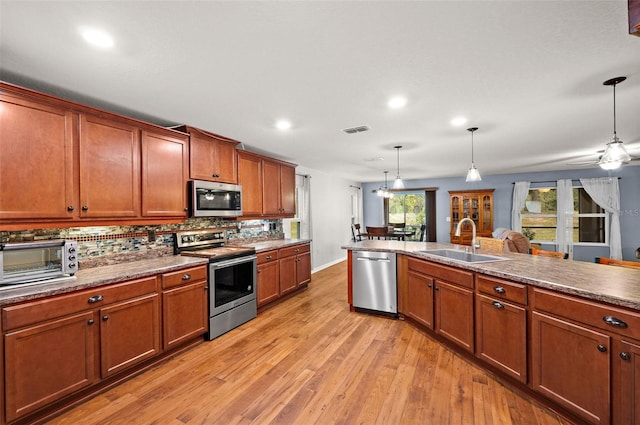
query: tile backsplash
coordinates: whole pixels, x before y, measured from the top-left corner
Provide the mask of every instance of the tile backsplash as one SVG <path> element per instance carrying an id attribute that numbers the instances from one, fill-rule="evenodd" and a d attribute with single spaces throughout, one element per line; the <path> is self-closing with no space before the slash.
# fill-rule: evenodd
<path id="1" fill-rule="evenodd" d="M 193 218 L 177 224 L 137 226 L 108 226 L 38 229 L 15 231 L 0 231 L 0 243 L 50 239 L 70 239 L 78 241 L 78 255 L 80 267 L 87 268 L 169 255 L 173 255 L 173 233 L 177 231 L 208 229 L 225 229 L 229 244 L 239 244 L 284 238 L 281 220 L 264 220 L 226 221 L 221 219 Z"/>

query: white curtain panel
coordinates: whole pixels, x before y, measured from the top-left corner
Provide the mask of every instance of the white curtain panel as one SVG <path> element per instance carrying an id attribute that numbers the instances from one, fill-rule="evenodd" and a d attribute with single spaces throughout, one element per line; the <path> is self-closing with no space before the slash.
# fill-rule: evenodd
<path id="1" fill-rule="evenodd" d="M 573 223 L 574 215 L 573 192 L 572 179 L 563 179 L 557 181 L 557 217 L 556 238 L 558 250 L 569 254 L 569 259 L 573 259 Z"/>
<path id="2" fill-rule="evenodd" d="M 311 239 L 311 219 L 310 196 L 310 183 L 311 179 L 310 176 L 305 175 L 303 176 L 297 175 L 298 199 L 299 204 L 298 209 L 300 217 L 300 238 L 305 239 Z"/>
<path id="3" fill-rule="evenodd" d="M 516 182 L 514 185 L 512 207 L 512 222 L 511 227 L 513 231 L 522 232 L 522 224 L 521 211 L 525 204 L 525 200 L 529 192 L 530 182 L 526 181 Z"/>
<path id="4" fill-rule="evenodd" d="M 620 214 L 620 198 L 618 180 L 617 178 L 592 178 L 590 179 L 580 179 L 582 186 L 595 202 L 610 215 L 610 236 L 609 240 L 610 250 L 610 257 L 614 259 L 622 259 L 622 250 L 621 241 L 620 222 L 619 218 Z"/>

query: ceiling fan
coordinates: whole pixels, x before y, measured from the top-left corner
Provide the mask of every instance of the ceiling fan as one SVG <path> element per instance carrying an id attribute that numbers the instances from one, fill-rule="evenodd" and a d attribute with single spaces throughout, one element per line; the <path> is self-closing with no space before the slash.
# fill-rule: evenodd
<path id="1" fill-rule="evenodd" d="M 607 143 L 606 148 L 602 151 L 598 151 L 599 155 L 598 159 L 595 161 L 569 163 L 566 165 L 597 165 L 606 170 L 612 170 L 617 168 L 632 161 L 640 160 L 640 157 L 631 157 L 623 145 L 623 142 L 617 137 L 616 128 L 616 110 L 615 91 L 616 85 L 626 80 L 626 77 L 622 76 L 610 79 L 603 82 L 603 85 L 609 86 L 613 86 L 613 136 L 610 142 Z"/>

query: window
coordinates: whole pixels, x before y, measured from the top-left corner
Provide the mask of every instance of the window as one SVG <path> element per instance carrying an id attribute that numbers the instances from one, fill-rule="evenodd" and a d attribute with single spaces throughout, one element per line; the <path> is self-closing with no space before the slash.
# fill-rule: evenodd
<path id="1" fill-rule="evenodd" d="M 402 192 L 394 192 L 394 198 L 384 199 L 387 204 L 387 222 L 390 226 L 395 223 L 405 223 L 406 230 L 411 230 L 415 231 L 414 235 L 411 239 L 418 239 L 421 225 L 425 223 L 426 217 L 425 191 L 404 191 Z"/>
<path id="2" fill-rule="evenodd" d="M 555 188 L 537 188 L 530 189 L 523 208 L 521 212 L 522 216 L 522 233 L 531 238 L 532 242 L 543 243 L 556 243 L 556 229 L 558 217 L 557 210 L 557 192 Z M 582 187 L 573 187 L 574 208 L 573 231 L 573 243 L 581 245 L 608 245 L 608 216 L 602 208 L 597 205 Z"/>

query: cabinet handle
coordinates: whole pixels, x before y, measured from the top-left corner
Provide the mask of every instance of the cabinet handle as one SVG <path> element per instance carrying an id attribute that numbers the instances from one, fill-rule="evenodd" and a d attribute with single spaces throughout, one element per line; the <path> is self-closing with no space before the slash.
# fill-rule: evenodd
<path id="1" fill-rule="evenodd" d="M 627 352 L 621 352 L 620 355 L 620 357 L 622 360 L 629 361 L 631 357 L 629 353 Z"/>
<path id="2" fill-rule="evenodd" d="M 603 353 L 607 352 L 607 347 L 601 344 L 600 343 L 597 347 L 598 351 L 602 352 Z"/>
<path id="3" fill-rule="evenodd" d="M 108 315 L 104 315 L 102 318 L 102 320 L 106 322 L 107 320 L 108 322 L 109 317 Z"/>
<path id="4" fill-rule="evenodd" d="M 69 212 L 74 211 L 74 207 L 73 205 L 69 205 L 67 208 L 67 209 Z"/>
<path id="5" fill-rule="evenodd" d="M 436 286 L 435 285 L 435 290 L 438 291 L 440 290 L 440 288 Z"/>
<path id="6" fill-rule="evenodd" d="M 507 291 L 501 286 L 496 286 L 493 288 L 496 293 L 504 294 Z"/>
<path id="7" fill-rule="evenodd" d="M 626 328 L 628 327 L 627 323 L 622 320 L 619 319 L 612 316 L 603 316 L 603 321 L 607 324 L 611 326 L 622 328 Z"/>
<path id="8" fill-rule="evenodd" d="M 83 205 L 82 208 L 83 211 L 88 211 L 89 207 L 87 205 Z"/>
<path id="9" fill-rule="evenodd" d="M 88 299 L 88 303 L 91 304 L 102 301 L 104 299 L 102 295 L 99 295 L 91 297 Z"/>
<path id="10" fill-rule="evenodd" d="M 269 255 L 265 257 L 266 260 L 270 260 L 273 258 L 271 257 L 273 256 Z"/>
<path id="11" fill-rule="evenodd" d="M 495 307 L 499 309 L 504 309 L 504 305 L 501 303 L 497 301 L 493 301 L 492 304 Z"/>
<path id="12" fill-rule="evenodd" d="M 89 324 L 87 325 L 92 325 L 94 324 L 94 320 L 93 319 L 89 319 L 87 323 Z"/>
<path id="13" fill-rule="evenodd" d="M 432 284 L 428 284 L 428 286 L 427 284 L 428 288 L 432 288 Z"/>
<path id="14" fill-rule="evenodd" d="M 185 274 L 182 276 L 182 280 L 187 280 L 191 279 L 191 275 L 189 274 Z"/>
<path id="15" fill-rule="evenodd" d="M 189 209 L 190 208 L 186 207 L 185 206 L 184 211 L 188 211 Z"/>

